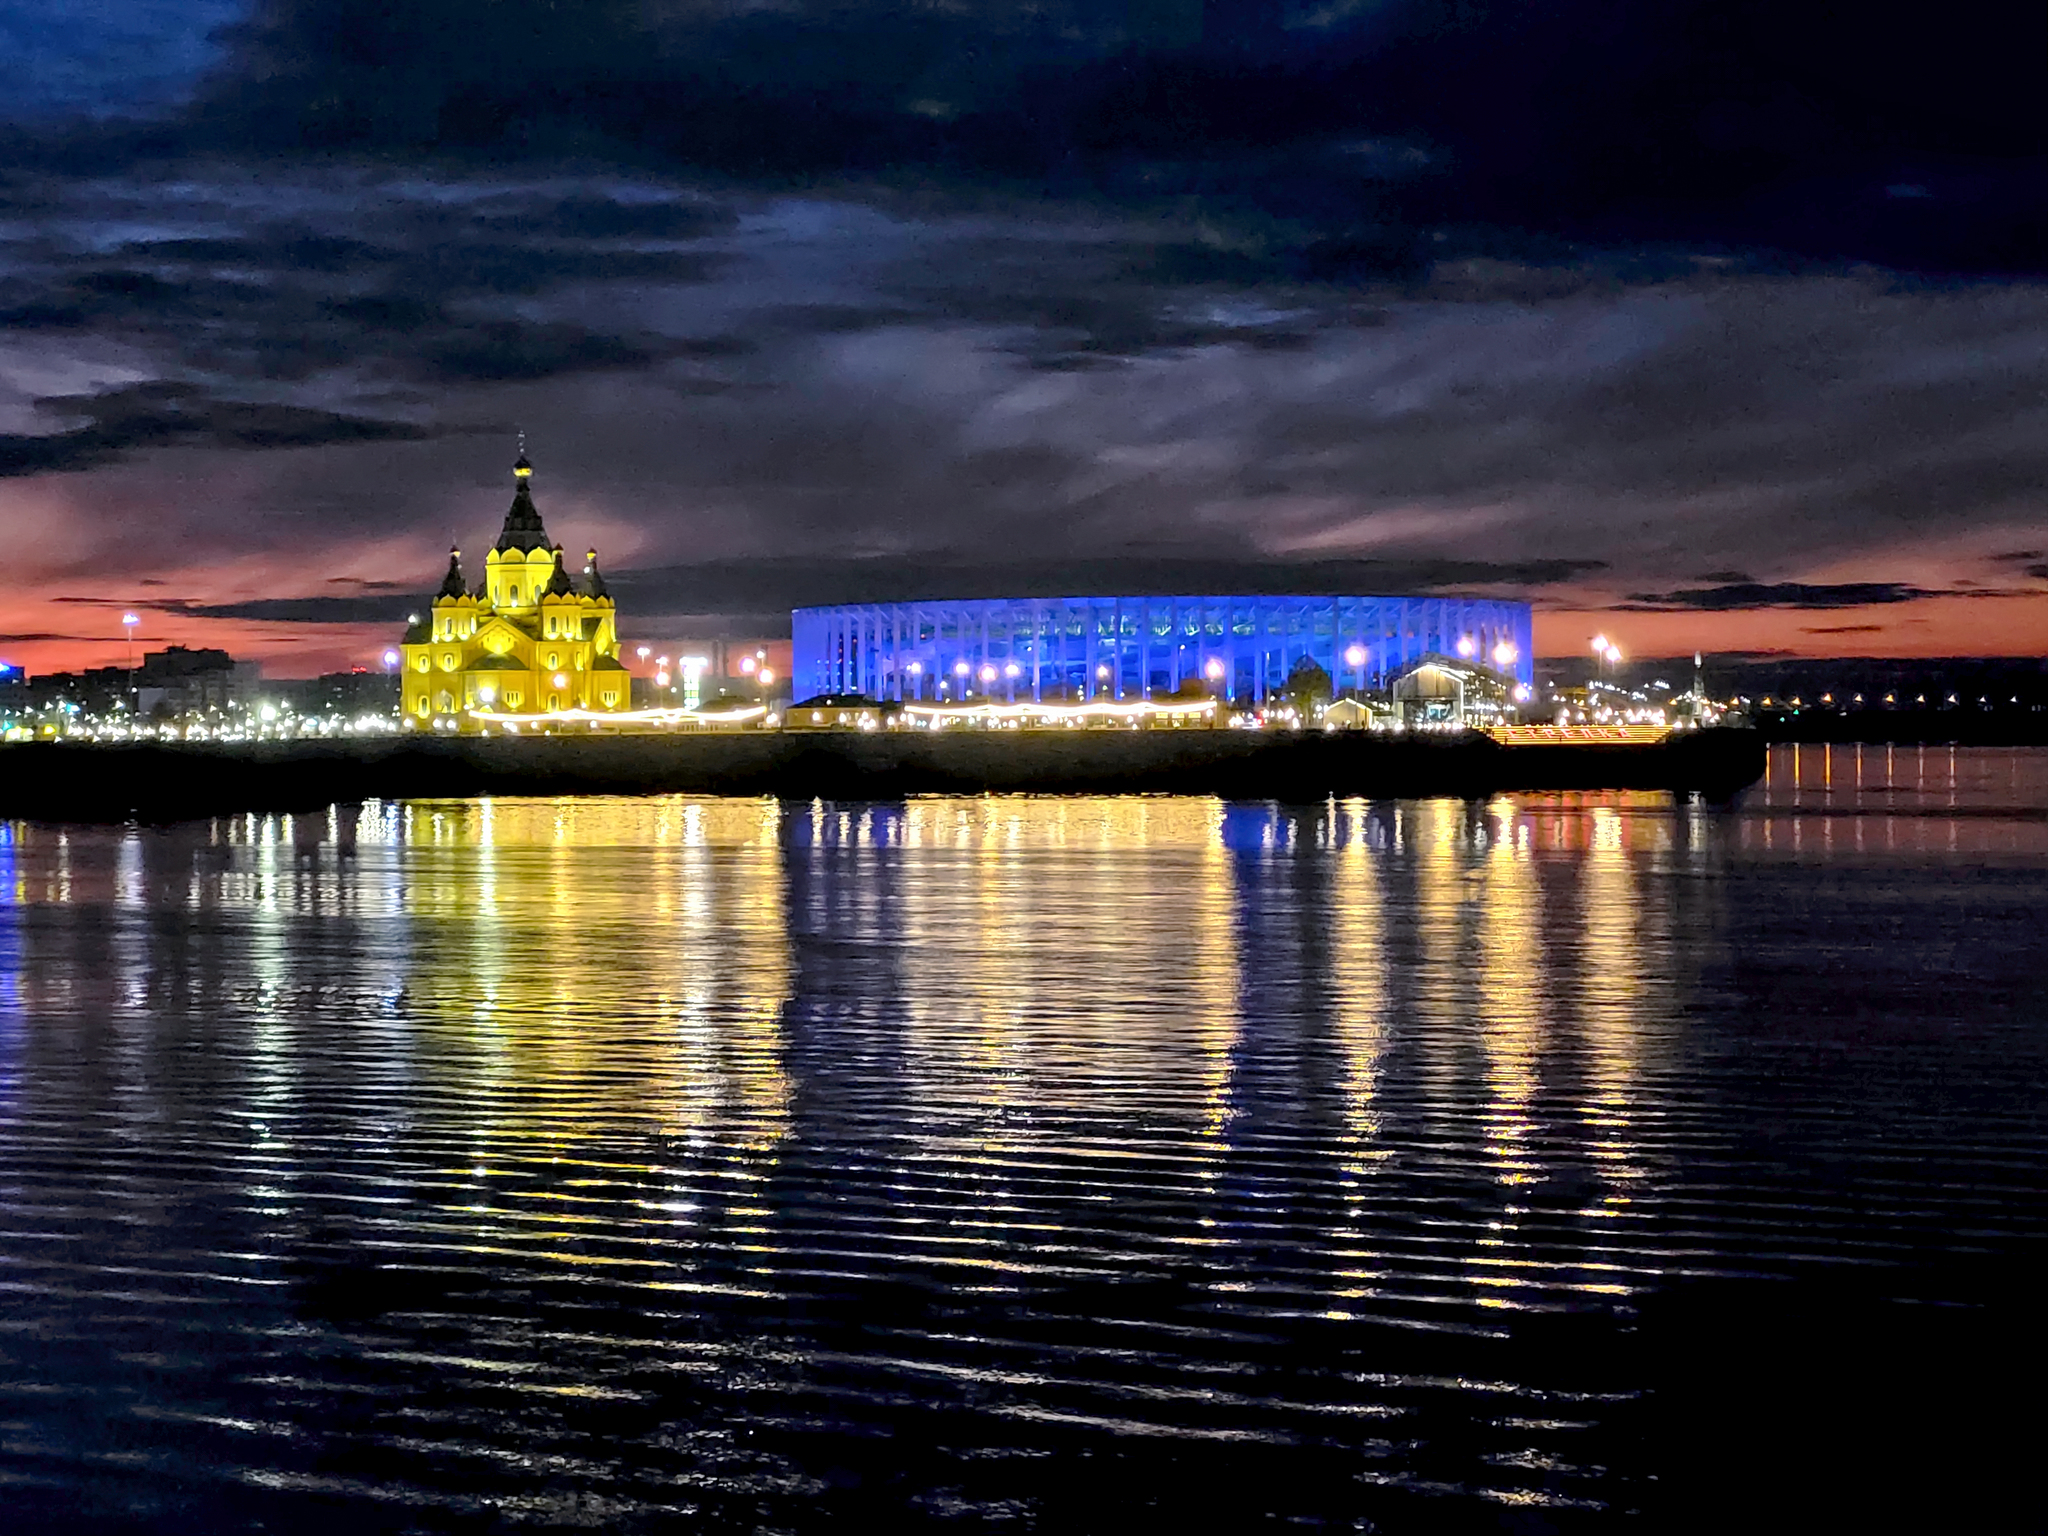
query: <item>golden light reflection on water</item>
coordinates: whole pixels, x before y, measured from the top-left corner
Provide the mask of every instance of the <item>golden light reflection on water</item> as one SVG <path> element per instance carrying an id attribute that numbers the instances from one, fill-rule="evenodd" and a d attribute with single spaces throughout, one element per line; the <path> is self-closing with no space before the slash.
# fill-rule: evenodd
<path id="1" fill-rule="evenodd" d="M 1329 906 L 1333 1024 L 1342 1064 L 1340 1096 L 1346 1141 L 1351 1160 L 1347 1173 L 1355 1181 L 1364 1171 L 1365 1159 L 1383 1154 L 1376 1146 L 1380 1131 L 1377 1100 L 1382 1055 L 1388 1042 L 1391 989 L 1388 976 L 1387 933 L 1379 864 L 1383 855 L 1371 847 L 1368 803 L 1354 799 L 1341 807 L 1334 831 L 1335 846 Z"/>
<path id="2" fill-rule="evenodd" d="M 1541 900 L 1525 827 L 1516 825 L 1514 802 L 1502 798 L 1488 807 L 1488 843 L 1480 886 L 1474 957 L 1479 977 L 1482 1040 L 1488 1081 L 1487 1142 L 1502 1184 L 1527 1183 L 1537 1168 L 1525 1146 L 1533 1128 L 1528 1107 L 1537 1087 L 1539 1062 L 1547 1041 L 1546 986 L 1540 940 Z"/>
<path id="3" fill-rule="evenodd" d="M 168 905 L 233 924 L 209 985 L 250 1023 L 237 1049 L 257 1117 L 280 1121 L 310 1099 L 305 1062 L 340 1012 L 374 1049 L 365 1088 L 416 1115 L 422 1093 L 460 1104 L 470 1142 L 565 1158 L 594 1138 L 636 1133 L 768 1160 L 813 1117 L 890 1105 L 890 1131 L 928 1160 L 1000 1171 L 1058 1150 L 1119 1157 L 1168 1137 L 1186 1168 L 1212 1185 L 1244 1135 L 1334 1107 L 1347 1189 L 1432 1139 L 1465 1141 L 1504 1191 L 1544 1178 L 1560 1126 L 1540 1100 L 1547 1081 L 1576 1082 L 1574 1131 L 1609 1179 L 1636 1179 L 1635 1123 L 1648 969 L 1665 962 L 1670 913 L 1646 913 L 1639 863 L 1673 852 L 1679 822 L 1659 797 L 1581 795 L 1284 809 L 1175 798 L 936 797 L 874 807 L 669 797 L 376 803 L 350 814 L 225 820 L 202 837 L 116 833 L 111 859 L 77 859 L 65 833 L 28 833 L 51 856 L 14 866 L 18 900 L 102 900 L 130 914 Z M 308 918 L 367 946 L 344 999 L 309 1008 Z M 140 919 L 115 931 L 114 968 L 134 998 L 149 996 L 154 938 Z M 1538 865 L 1561 859 L 1574 871 L 1547 897 Z"/>
<path id="4" fill-rule="evenodd" d="M 1472 970 L 1467 939 L 1465 813 L 1460 801 L 1422 801 L 1403 807 L 1396 821 L 1397 841 L 1405 846 L 1411 864 L 1418 965 L 1412 979 L 1414 1020 L 1420 1035 L 1450 1047 L 1420 1052 L 1419 1069 L 1432 1104 L 1450 1106 L 1460 1103 L 1461 1051 L 1451 1042 L 1462 1042 L 1472 1018 Z"/>
<path id="5" fill-rule="evenodd" d="M 1648 984 L 1641 935 L 1643 914 L 1635 867 L 1625 843 L 1623 821 L 1612 808 L 1592 808 L 1591 835 L 1580 882 L 1583 959 L 1576 985 L 1580 1026 L 1587 1048 L 1586 1088 L 1581 1116 L 1589 1132 L 1588 1151 L 1611 1178 L 1626 1180 L 1642 1177 L 1634 1146 L 1631 1102 L 1635 1093 Z"/>
<path id="6" fill-rule="evenodd" d="M 1236 895 L 1215 801 L 1150 799 L 1046 799 L 912 800 L 904 814 L 904 845 L 927 855 L 902 886 L 904 994 L 912 1047 L 908 1071 L 926 1109 L 924 1132 L 934 1150 L 973 1150 L 996 1161 L 1054 1133 L 1068 1137 L 1107 1110 L 1138 1105 L 1171 1121 L 1191 1122 L 1214 1148 L 1227 1122 L 1231 1054 L 1238 1035 Z M 1134 908 L 1149 909 L 1166 890 L 1173 896 L 1174 922 L 1134 921 Z"/>
<path id="7" fill-rule="evenodd" d="M 587 1111 L 607 1122 L 623 1117 L 678 1138 L 719 1130 L 747 1146 L 768 1148 L 786 1132 L 789 1090 L 779 1022 L 794 982 L 779 836 L 781 808 L 768 800 L 572 800 L 409 803 L 389 829 L 369 809 L 357 838 L 392 836 L 411 850 L 401 876 L 411 958 L 405 981 L 408 1011 L 469 1025 L 470 1070 L 493 1104 L 519 1104 L 523 1085 L 570 1084 L 571 1099 L 533 1094 L 530 1111 L 492 1132 L 575 1124 L 578 1092 L 593 1095 Z"/>

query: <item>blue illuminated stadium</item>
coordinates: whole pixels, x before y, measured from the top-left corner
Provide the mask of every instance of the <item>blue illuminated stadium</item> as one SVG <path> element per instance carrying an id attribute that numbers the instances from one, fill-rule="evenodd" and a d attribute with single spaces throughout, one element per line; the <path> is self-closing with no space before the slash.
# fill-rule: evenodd
<path id="1" fill-rule="evenodd" d="M 1380 688 L 1428 654 L 1461 657 L 1490 666 L 1524 684 L 1532 683 L 1531 608 L 1525 603 L 1482 599 L 1349 596 L 1133 596 L 909 602 L 808 608 L 793 612 L 792 696 L 859 694 L 886 700 L 1141 698 L 1169 694 L 1189 679 L 1200 679 L 1229 698 L 1259 700 L 1279 688 L 1303 656 L 1325 669 L 1340 694 Z"/>

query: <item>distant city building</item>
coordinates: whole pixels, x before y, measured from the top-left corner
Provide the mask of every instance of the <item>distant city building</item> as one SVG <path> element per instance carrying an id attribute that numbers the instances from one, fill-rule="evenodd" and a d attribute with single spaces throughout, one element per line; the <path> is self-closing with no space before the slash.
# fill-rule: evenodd
<path id="1" fill-rule="evenodd" d="M 458 550 L 451 550 L 448 571 L 426 617 L 408 628 L 401 650 L 402 710 L 409 723 L 479 711 L 516 715 L 577 710 L 623 712 L 631 707 L 629 675 L 619 656 L 614 607 L 591 549 L 580 587 L 565 570 L 561 545 L 550 544 L 530 491 L 531 466 L 522 454 L 514 466 L 515 492 L 501 532 L 485 559 L 485 581 L 472 591 L 465 586 Z"/>
<path id="2" fill-rule="evenodd" d="M 1137 699 L 1170 695 L 1192 685 L 1254 704 L 1285 691 L 1290 674 L 1305 658 L 1326 672 L 1336 695 L 1379 690 L 1432 654 L 1481 662 L 1522 688 L 1533 682 L 1531 608 L 1527 603 L 1486 599 L 1349 596 L 1129 596 L 942 601 L 807 608 L 793 612 L 793 696 L 855 694 L 900 701 Z"/>
<path id="3" fill-rule="evenodd" d="M 87 715 L 130 711 L 144 717 L 175 718 L 248 704 L 262 676 L 259 662 L 233 659 L 225 650 L 172 645 L 161 651 L 145 653 L 135 667 L 105 666 L 80 671 L 38 674 L 26 683 L 24 705 L 41 710 L 70 706 Z"/>
<path id="4" fill-rule="evenodd" d="M 138 714 L 180 716 L 246 703 L 261 676 L 260 662 L 235 660 L 224 650 L 213 648 L 190 649 L 173 644 L 162 651 L 146 653 L 134 675 L 135 704 Z"/>
<path id="5" fill-rule="evenodd" d="M 383 672 L 359 668 L 348 671 L 324 674 L 274 689 L 281 701 L 288 701 L 303 715 L 336 714 L 353 717 L 367 714 L 387 716 L 395 712 L 400 702 L 401 678 Z"/>

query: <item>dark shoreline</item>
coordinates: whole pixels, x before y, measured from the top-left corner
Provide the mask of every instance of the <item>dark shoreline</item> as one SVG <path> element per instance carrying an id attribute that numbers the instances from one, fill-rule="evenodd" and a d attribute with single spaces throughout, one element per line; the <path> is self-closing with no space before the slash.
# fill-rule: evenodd
<path id="1" fill-rule="evenodd" d="M 1477 734 L 1383 736 L 1360 733 L 1265 735 L 1225 731 L 861 733 L 820 732 L 465 738 L 396 738 L 238 744 L 91 745 L 22 743 L 0 747 L 0 818 L 78 821 L 168 821 L 252 811 L 294 811 L 371 799 L 433 799 L 499 795 L 688 793 L 884 801 L 924 793 L 1178 793 L 1302 803 L 1331 798 L 1481 798 L 1506 791 L 1653 789 L 1728 799 L 1762 775 L 1766 741 L 1754 730 L 1707 730 L 1652 744 L 1503 746 Z"/>

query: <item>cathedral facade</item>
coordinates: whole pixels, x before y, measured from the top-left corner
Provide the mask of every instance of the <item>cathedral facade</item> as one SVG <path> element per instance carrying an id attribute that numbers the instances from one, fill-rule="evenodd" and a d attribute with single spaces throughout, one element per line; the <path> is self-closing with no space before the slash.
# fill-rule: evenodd
<path id="1" fill-rule="evenodd" d="M 514 467 L 515 492 L 501 532 L 485 558 L 485 580 L 473 589 L 465 583 L 458 550 L 451 550 L 448 572 L 424 619 L 408 628 L 402 647 L 402 713 L 407 724 L 416 728 L 480 715 L 539 716 L 570 711 L 617 712 L 631 708 L 630 675 L 619 658 L 615 608 L 591 550 L 579 584 L 567 574 L 561 545 L 550 543 L 530 491 L 532 468 L 522 453 Z"/>

